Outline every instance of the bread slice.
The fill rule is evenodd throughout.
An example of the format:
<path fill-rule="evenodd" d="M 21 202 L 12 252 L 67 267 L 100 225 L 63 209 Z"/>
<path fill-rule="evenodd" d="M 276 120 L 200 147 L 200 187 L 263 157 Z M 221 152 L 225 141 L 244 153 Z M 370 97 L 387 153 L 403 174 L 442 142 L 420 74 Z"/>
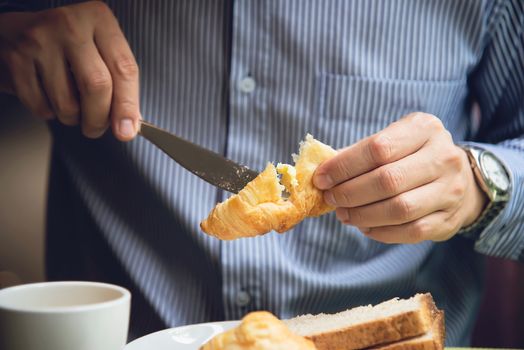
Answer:
<path fill-rule="evenodd" d="M 318 350 L 340 350 L 361 349 L 394 342 L 426 334 L 431 328 L 438 311 L 430 294 L 418 294 L 408 299 L 401 299 L 395 298 L 374 306 L 361 306 L 335 314 L 304 315 L 284 321 L 293 333 L 306 337 L 314 342 Z"/>
<path fill-rule="evenodd" d="M 440 350 L 444 349 L 445 339 L 445 327 L 444 312 L 439 310 L 435 315 L 431 329 L 423 335 L 408 339 L 372 348 L 374 350 Z"/>
<path fill-rule="evenodd" d="M 313 138 L 309 133 L 305 140 L 301 142 L 298 156 L 294 155 L 295 165 L 279 164 L 275 167 L 272 163 L 268 163 L 267 168 L 237 194 L 223 202 L 216 205 L 205 220 L 201 222 L 200 226 L 203 231 L 220 239 L 229 240 L 245 237 L 253 237 L 274 230 L 280 233 L 287 231 L 307 217 L 318 216 L 334 210 L 335 208 L 325 203 L 321 191 L 315 188 L 312 182 L 313 174 L 320 163 L 338 154 L 335 150 Z M 288 199 L 282 196 L 283 190 L 289 193 Z"/>

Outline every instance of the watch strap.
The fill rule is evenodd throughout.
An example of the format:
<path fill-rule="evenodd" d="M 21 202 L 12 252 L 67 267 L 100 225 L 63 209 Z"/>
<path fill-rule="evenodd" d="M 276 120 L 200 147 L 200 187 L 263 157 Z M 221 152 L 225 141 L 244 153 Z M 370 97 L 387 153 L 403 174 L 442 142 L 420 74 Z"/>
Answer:
<path fill-rule="evenodd" d="M 497 216 L 504 208 L 507 202 L 502 201 L 496 202 L 490 201 L 489 203 L 477 219 L 477 220 L 468 226 L 460 229 L 456 234 L 476 239 L 480 234 Z"/>

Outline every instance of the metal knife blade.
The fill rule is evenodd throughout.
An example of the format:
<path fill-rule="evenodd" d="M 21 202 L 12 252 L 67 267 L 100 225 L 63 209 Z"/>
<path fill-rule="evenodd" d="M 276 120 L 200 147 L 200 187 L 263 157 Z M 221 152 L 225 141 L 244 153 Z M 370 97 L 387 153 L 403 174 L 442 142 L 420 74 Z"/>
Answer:
<path fill-rule="evenodd" d="M 229 192 L 238 193 L 245 185 L 256 177 L 258 173 L 246 167 L 236 163 L 214 152 L 179 137 L 153 125 L 142 120 L 139 134 L 144 137 L 163 151 L 169 156 L 186 169 L 213 185 Z"/>

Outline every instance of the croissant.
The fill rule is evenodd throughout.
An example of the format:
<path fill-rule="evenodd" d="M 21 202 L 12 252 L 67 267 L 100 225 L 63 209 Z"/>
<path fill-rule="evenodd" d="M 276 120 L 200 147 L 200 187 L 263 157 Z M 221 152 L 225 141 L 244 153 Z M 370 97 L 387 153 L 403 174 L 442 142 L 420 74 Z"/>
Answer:
<path fill-rule="evenodd" d="M 334 156 L 338 153 L 329 146 L 322 143 L 309 134 L 300 144 L 299 155 L 293 155 L 295 166 L 280 163 L 275 167 L 272 163 L 268 163 L 264 171 L 259 174 L 256 178 L 247 184 L 245 188 L 225 201 L 216 205 L 205 220 L 201 222 L 200 226 L 203 231 L 220 239 L 229 240 L 260 235 L 274 230 L 280 233 L 287 231 L 307 217 L 319 216 L 335 209 L 324 202 L 322 192 L 315 188 L 312 182 L 312 177 L 317 166 L 324 161 Z M 285 192 L 289 196 L 282 196 Z"/>
<path fill-rule="evenodd" d="M 231 329 L 214 337 L 210 341 L 200 348 L 200 350 L 317 350 L 312 341 L 306 339 L 291 332 L 285 324 L 269 312 L 265 311 L 257 311 L 250 313 L 244 317 L 241 323 L 238 327 Z"/>

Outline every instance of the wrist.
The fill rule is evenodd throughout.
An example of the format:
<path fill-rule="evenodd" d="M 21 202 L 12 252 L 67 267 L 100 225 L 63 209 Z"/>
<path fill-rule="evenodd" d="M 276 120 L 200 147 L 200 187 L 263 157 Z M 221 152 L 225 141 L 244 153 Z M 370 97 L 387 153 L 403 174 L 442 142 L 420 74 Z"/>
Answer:
<path fill-rule="evenodd" d="M 489 203 L 489 199 L 475 175 L 471 161 L 465 149 L 461 147 L 457 146 L 461 149 L 463 156 L 464 168 L 466 172 L 467 181 L 468 185 L 466 191 L 465 199 L 466 213 L 462 227 L 463 228 L 472 225 L 481 215 Z"/>
<path fill-rule="evenodd" d="M 459 233 L 464 235 L 473 237 L 480 233 L 504 208 L 509 200 L 511 192 L 511 178 L 510 173 L 501 160 L 497 158 L 495 154 L 482 148 L 475 146 L 465 145 L 461 147 L 464 151 L 470 164 L 469 171 L 467 175 L 470 180 L 468 183 L 471 185 L 466 193 L 465 203 L 471 203 L 470 208 Z"/>
<path fill-rule="evenodd" d="M 466 200 L 466 204 L 469 205 L 469 209 L 462 227 L 467 227 L 471 225 L 481 216 L 488 205 L 490 201 L 486 193 L 482 189 L 476 180 L 472 170 L 469 166 L 469 161 L 466 159 L 468 163 L 468 174 L 469 184 L 467 192 Z"/>

